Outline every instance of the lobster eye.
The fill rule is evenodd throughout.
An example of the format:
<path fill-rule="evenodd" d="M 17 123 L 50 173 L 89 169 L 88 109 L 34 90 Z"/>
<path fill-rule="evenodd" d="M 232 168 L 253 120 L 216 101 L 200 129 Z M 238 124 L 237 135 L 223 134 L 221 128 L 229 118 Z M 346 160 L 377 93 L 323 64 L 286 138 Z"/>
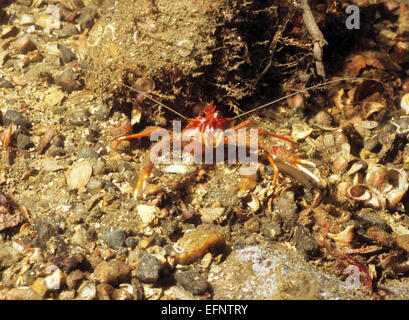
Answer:
<path fill-rule="evenodd" d="M 201 112 L 200 115 L 200 117 L 205 117 L 207 115 L 203 112 Z"/>

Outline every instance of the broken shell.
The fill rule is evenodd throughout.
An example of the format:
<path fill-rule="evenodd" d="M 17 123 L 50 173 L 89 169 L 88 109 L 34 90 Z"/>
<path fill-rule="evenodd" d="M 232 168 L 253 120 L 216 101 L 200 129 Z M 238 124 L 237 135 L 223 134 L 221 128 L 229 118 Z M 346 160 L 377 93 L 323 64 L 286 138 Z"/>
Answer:
<path fill-rule="evenodd" d="M 401 102 L 401 107 L 408 116 L 409 114 L 409 93 L 407 93 L 402 97 Z"/>
<path fill-rule="evenodd" d="M 135 84 L 136 89 L 142 92 L 147 93 L 153 91 L 155 88 L 155 83 L 152 79 L 148 78 L 138 78 Z"/>
<path fill-rule="evenodd" d="M 354 200 L 358 201 L 363 202 L 367 201 L 371 199 L 372 195 L 369 189 L 366 185 L 362 184 L 356 184 L 347 189 L 347 196 Z"/>
<path fill-rule="evenodd" d="M 180 56 L 185 57 L 189 55 L 192 51 L 194 47 L 194 45 L 192 41 L 188 40 L 181 40 L 176 43 L 176 49 Z"/>
<path fill-rule="evenodd" d="M 388 204 L 388 209 L 394 209 L 400 201 L 408 189 L 408 183 L 406 173 L 402 170 L 393 169 L 389 169 L 387 173 L 387 180 L 389 184 L 394 188 L 388 192 L 387 192 L 385 196 Z"/>
<path fill-rule="evenodd" d="M 386 179 L 388 174 L 388 170 L 385 166 L 378 164 L 374 165 L 370 165 L 368 169 L 367 174 L 365 178 L 365 181 L 367 185 L 375 188 L 379 190 L 382 185 L 382 184 L 386 182 Z"/>
<path fill-rule="evenodd" d="M 251 201 L 247 203 L 248 207 L 252 209 L 253 212 L 257 212 L 258 211 L 260 207 L 260 203 L 257 197 L 253 194 L 251 194 L 252 199 Z"/>
<path fill-rule="evenodd" d="M 335 240 L 337 244 L 339 244 L 350 247 L 354 237 L 354 226 L 347 226 L 344 231 L 341 232 L 337 234 L 328 233 L 328 236 L 334 240 Z"/>
<path fill-rule="evenodd" d="M 84 161 L 78 162 L 73 165 L 66 178 L 67 180 L 67 185 L 72 189 L 80 189 L 86 186 L 89 181 L 92 174 L 92 166 L 90 162 L 86 160 Z"/>

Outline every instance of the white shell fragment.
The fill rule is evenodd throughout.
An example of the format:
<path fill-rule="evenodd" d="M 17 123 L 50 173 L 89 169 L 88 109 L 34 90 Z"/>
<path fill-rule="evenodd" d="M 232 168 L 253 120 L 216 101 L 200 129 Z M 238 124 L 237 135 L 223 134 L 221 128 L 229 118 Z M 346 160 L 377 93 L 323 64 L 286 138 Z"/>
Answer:
<path fill-rule="evenodd" d="M 157 211 L 158 211 L 156 206 L 150 205 L 138 205 L 136 209 L 137 209 L 137 212 L 142 221 L 142 225 L 145 226 L 147 226 L 151 224 L 155 218 L 156 216 Z"/>
<path fill-rule="evenodd" d="M 192 166 L 188 166 L 180 164 L 173 164 L 175 165 L 170 165 L 165 168 L 165 171 L 169 173 L 181 174 L 185 174 L 192 173 L 196 171 L 196 167 Z"/>
<path fill-rule="evenodd" d="M 194 45 L 192 41 L 188 40 L 181 40 L 176 43 L 176 49 L 178 53 L 181 57 L 185 57 L 189 55 L 192 51 L 194 47 Z"/>
<path fill-rule="evenodd" d="M 92 174 L 92 166 L 90 162 L 86 160 L 82 161 L 80 161 L 75 163 L 71 168 L 71 169 L 68 173 L 66 178 L 68 187 L 72 189 L 80 189 L 86 186 L 90 179 Z"/>

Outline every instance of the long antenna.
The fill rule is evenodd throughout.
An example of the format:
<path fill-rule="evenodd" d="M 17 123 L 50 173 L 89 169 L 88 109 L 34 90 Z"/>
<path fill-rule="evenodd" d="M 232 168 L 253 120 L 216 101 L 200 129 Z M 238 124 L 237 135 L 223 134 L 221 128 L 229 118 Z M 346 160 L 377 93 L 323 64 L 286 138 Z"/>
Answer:
<path fill-rule="evenodd" d="M 186 120 L 188 120 L 190 119 L 180 113 L 167 106 L 158 100 L 152 97 L 151 95 L 144 92 L 136 89 L 132 87 L 122 83 L 120 83 L 120 85 L 130 90 L 138 93 L 142 95 L 152 101 L 158 104 L 168 110 L 174 113 L 180 117 Z M 97 74 L 92 71 L 86 70 L 86 72 L 90 72 L 95 74 Z M 108 79 L 103 76 L 101 77 L 105 78 L 107 81 Z"/>
<path fill-rule="evenodd" d="M 382 82 L 380 81 L 375 79 L 362 77 L 348 77 L 350 78 L 345 78 L 332 80 L 322 83 L 303 89 L 302 89 L 290 94 L 275 100 L 267 103 L 249 111 L 243 113 L 232 118 L 229 120 L 233 120 L 238 118 L 249 114 L 259 110 L 270 106 L 283 100 L 296 95 L 303 92 L 306 92 L 313 89 L 317 88 L 322 87 L 329 84 L 348 80 L 369 80 L 373 81 Z"/>

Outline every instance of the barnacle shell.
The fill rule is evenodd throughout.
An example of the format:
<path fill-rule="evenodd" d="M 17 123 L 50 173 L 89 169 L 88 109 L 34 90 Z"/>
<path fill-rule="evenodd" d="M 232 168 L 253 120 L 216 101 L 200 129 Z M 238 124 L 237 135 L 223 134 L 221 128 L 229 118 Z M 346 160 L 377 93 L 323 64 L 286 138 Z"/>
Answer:
<path fill-rule="evenodd" d="M 388 170 L 387 175 L 387 179 L 388 183 L 392 186 L 392 189 L 385 194 L 389 210 L 390 209 L 394 209 L 400 201 L 408 189 L 408 182 L 406 173 L 402 170 L 394 169 L 393 168 Z"/>
<path fill-rule="evenodd" d="M 368 187 L 366 185 L 362 184 L 358 184 L 351 186 L 347 191 L 347 195 L 352 199 L 357 201 L 364 202 L 368 201 L 372 198 L 372 194 Z"/>

